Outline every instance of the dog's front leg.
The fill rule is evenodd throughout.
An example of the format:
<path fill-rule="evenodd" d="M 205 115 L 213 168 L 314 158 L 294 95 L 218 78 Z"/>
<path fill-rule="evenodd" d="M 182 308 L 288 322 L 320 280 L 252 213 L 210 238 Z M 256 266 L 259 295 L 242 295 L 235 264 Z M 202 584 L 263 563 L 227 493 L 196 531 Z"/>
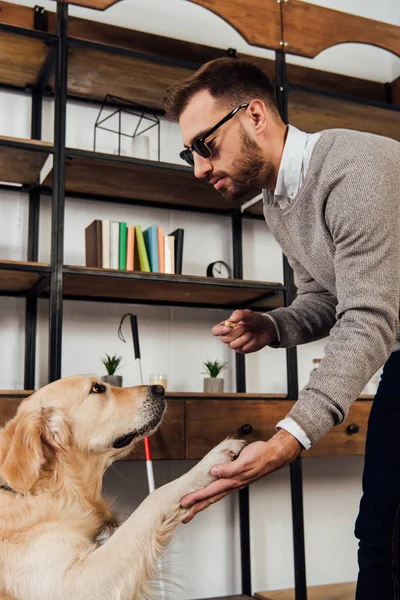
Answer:
<path fill-rule="evenodd" d="M 184 518 L 188 511 L 180 508 L 180 501 L 183 496 L 208 484 L 214 479 L 210 473 L 211 467 L 218 463 L 231 461 L 240 451 L 244 444 L 237 440 L 225 440 L 204 457 L 193 469 L 178 479 L 156 490 L 146 498 L 138 508 L 104 545 L 97 549 L 69 570 L 67 585 L 68 594 L 64 600 L 94 600 L 141 600 L 151 593 L 151 583 L 155 578 L 157 563 L 176 528 Z"/>

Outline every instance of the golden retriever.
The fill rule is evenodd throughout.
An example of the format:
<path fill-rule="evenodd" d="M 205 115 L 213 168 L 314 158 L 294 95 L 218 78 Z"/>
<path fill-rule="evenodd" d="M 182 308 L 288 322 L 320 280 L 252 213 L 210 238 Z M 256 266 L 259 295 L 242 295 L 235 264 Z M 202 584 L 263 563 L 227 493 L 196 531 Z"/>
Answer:
<path fill-rule="evenodd" d="M 157 569 L 157 562 L 176 528 L 188 513 L 180 507 L 180 500 L 186 494 L 203 487 L 213 480 L 209 470 L 214 464 L 231 461 L 245 445 L 240 440 L 225 440 L 214 449 L 188 473 L 151 493 L 120 528 L 101 494 L 103 474 L 110 464 L 128 454 L 133 445 L 156 430 L 165 412 L 164 390 L 161 386 L 118 388 L 103 383 L 94 376 L 78 376 L 61 379 L 44 387 L 22 402 L 16 415 L 0 432 L 0 597 L 15 600 L 139 600 L 152 595 L 152 585 Z"/>

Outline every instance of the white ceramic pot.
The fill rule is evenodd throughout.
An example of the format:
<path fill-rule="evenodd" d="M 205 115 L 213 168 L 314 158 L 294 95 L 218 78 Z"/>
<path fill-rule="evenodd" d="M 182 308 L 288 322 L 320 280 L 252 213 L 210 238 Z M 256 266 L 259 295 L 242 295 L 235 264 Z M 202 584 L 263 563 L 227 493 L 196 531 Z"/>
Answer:
<path fill-rule="evenodd" d="M 224 379 L 222 378 L 214 377 L 210 377 L 208 378 L 204 378 L 203 383 L 204 381 L 203 390 L 204 392 L 209 393 L 223 393 L 224 389 Z"/>
<path fill-rule="evenodd" d="M 117 387 L 122 387 L 123 378 L 119 375 L 106 375 L 101 377 L 101 381 Z"/>

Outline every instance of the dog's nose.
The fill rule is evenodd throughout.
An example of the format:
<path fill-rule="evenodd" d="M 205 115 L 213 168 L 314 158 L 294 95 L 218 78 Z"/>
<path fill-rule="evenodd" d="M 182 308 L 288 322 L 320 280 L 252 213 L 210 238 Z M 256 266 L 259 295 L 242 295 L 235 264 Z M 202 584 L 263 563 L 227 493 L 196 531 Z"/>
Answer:
<path fill-rule="evenodd" d="M 155 395 L 164 396 L 165 392 L 164 387 L 161 385 L 154 385 L 150 386 L 150 392 Z"/>

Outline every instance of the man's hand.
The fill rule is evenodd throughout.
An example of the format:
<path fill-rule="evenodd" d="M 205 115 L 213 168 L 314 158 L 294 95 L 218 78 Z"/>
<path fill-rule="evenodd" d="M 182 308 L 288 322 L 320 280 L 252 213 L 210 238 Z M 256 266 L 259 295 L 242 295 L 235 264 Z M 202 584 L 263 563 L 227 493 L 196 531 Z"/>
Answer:
<path fill-rule="evenodd" d="M 249 353 L 257 351 L 276 340 L 276 331 L 271 319 L 258 313 L 246 309 L 244 310 L 235 310 L 228 319 L 233 327 L 226 326 L 224 321 L 216 325 L 212 329 L 213 336 L 221 336 L 221 340 L 238 353 Z"/>
<path fill-rule="evenodd" d="M 193 493 L 186 495 L 181 501 L 181 507 L 186 508 L 193 508 L 182 523 L 187 523 L 192 520 L 195 515 L 228 494 L 240 489 L 268 474 L 290 463 L 300 454 L 303 449 L 302 445 L 291 434 L 284 430 L 281 430 L 267 442 L 259 441 L 250 444 L 244 448 L 237 459 L 231 463 L 215 465 L 210 472 L 218 479 L 206 487 Z"/>

